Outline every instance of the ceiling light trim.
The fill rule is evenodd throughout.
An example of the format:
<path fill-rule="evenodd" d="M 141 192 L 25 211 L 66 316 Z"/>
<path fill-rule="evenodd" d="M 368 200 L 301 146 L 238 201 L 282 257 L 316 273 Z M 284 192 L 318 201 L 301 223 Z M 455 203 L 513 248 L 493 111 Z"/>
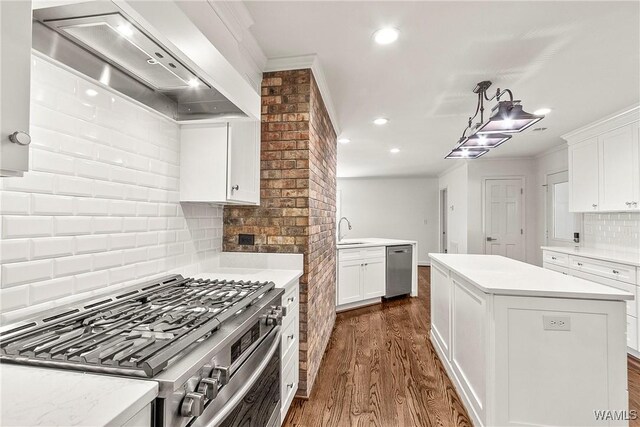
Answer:
<path fill-rule="evenodd" d="M 272 58 L 268 59 L 265 67 L 264 72 L 269 72 L 284 71 L 302 69 L 311 69 L 331 121 L 332 126 L 337 136 L 341 133 L 337 114 L 323 69 L 317 55 L 313 54 L 309 55 L 295 56 L 290 57 Z"/>

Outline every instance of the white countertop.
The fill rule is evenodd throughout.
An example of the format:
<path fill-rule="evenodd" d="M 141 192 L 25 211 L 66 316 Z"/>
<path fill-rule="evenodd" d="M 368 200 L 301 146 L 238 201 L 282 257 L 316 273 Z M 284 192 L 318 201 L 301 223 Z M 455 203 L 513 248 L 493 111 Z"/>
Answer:
<path fill-rule="evenodd" d="M 565 275 L 529 264 L 496 255 L 437 254 L 429 254 L 430 258 L 448 268 L 464 278 L 485 293 L 505 295 L 541 297 L 612 300 L 632 300 L 634 295 L 618 289 L 582 279 Z"/>
<path fill-rule="evenodd" d="M 354 238 L 352 239 L 345 239 L 341 240 L 337 247 L 338 250 L 343 249 L 349 249 L 365 247 L 384 246 L 406 245 L 410 244 L 414 245 L 417 244 L 417 241 L 407 240 L 389 239 L 379 238 Z"/>
<path fill-rule="evenodd" d="M 613 262 L 636 266 L 640 266 L 640 252 L 636 251 L 623 251 L 593 248 L 588 248 L 582 247 L 578 248 L 572 247 L 548 246 L 542 246 L 541 249 L 573 255 L 580 256 Z"/>
<path fill-rule="evenodd" d="M 154 381 L 116 377 L 62 370 L 5 364 L 0 364 L 0 424 L 4 426 L 89 426 L 122 425 L 157 397 L 158 385 Z"/>

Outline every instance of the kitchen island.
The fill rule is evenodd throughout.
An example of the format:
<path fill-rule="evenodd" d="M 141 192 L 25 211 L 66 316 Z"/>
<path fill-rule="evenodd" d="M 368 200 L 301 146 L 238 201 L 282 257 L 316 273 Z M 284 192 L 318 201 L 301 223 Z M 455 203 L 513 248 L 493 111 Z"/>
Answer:
<path fill-rule="evenodd" d="M 477 255 L 431 254 L 431 340 L 475 425 L 626 425 L 628 421 L 607 419 L 598 421 L 594 411 L 612 411 L 611 416 L 628 417 L 627 376 L 626 337 L 626 301 L 634 297 L 628 292 L 555 272 L 499 256 Z"/>

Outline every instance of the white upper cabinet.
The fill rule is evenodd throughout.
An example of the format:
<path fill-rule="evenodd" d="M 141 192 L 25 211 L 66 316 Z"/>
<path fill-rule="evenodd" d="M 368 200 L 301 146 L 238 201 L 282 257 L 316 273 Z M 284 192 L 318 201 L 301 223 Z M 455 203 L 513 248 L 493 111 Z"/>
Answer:
<path fill-rule="evenodd" d="M 232 122 L 229 128 L 227 195 L 228 200 L 236 202 L 247 202 L 253 204 L 259 204 L 260 198 L 260 122 Z"/>
<path fill-rule="evenodd" d="M 32 19 L 31 1 L 0 1 L 0 93 L 2 94 L 0 104 L 0 176 L 20 176 L 29 169 L 29 145 L 30 141 L 29 130 L 30 100 L 31 34 Z"/>
<path fill-rule="evenodd" d="M 637 127 L 632 124 L 608 132 L 598 137 L 599 141 L 600 165 L 600 210 L 611 211 L 635 209 L 639 208 L 640 197 L 638 197 L 639 167 L 638 154 Z"/>
<path fill-rule="evenodd" d="M 640 107 L 637 106 L 564 136 L 568 142 L 570 201 L 570 212 L 587 212 L 598 211 L 607 212 L 640 210 L 640 143 L 639 139 Z"/>
<path fill-rule="evenodd" d="M 259 122 L 233 122 L 217 124 L 197 125 L 183 125 L 181 129 L 180 200 L 184 202 L 199 202 L 256 205 L 260 204 L 260 178 L 259 174 L 260 160 L 260 141 Z"/>
<path fill-rule="evenodd" d="M 598 149 L 598 141 L 596 137 L 575 145 L 570 146 L 568 151 L 569 157 L 570 207 L 570 211 L 577 212 L 595 211 L 598 210 L 599 199 L 598 168 L 599 170 Z"/>

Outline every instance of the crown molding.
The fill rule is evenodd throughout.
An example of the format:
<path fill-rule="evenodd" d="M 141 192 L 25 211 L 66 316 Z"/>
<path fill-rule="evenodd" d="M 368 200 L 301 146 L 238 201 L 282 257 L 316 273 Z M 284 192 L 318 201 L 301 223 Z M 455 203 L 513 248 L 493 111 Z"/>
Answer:
<path fill-rule="evenodd" d="M 598 135 L 612 129 L 626 125 L 631 123 L 640 121 L 640 105 L 635 105 L 617 112 L 606 117 L 563 135 L 561 137 L 569 143 L 570 145 Z"/>
<path fill-rule="evenodd" d="M 302 69 L 311 69 L 331 121 L 332 126 L 337 136 L 340 136 L 340 129 L 336 111 L 331 96 L 326 78 L 317 54 L 290 57 L 276 58 L 271 58 L 267 60 L 264 70 L 266 72 L 284 71 Z"/>

